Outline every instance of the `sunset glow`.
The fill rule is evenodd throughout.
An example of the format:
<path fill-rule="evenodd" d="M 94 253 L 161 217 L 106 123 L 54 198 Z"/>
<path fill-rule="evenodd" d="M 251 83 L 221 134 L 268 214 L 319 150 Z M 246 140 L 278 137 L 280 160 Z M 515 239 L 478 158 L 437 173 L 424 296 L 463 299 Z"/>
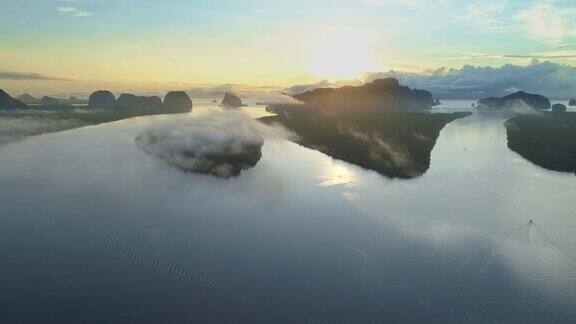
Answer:
<path fill-rule="evenodd" d="M 319 36 L 319 40 L 312 48 L 312 52 L 311 59 L 309 64 L 310 72 L 319 77 L 324 78 L 336 79 L 341 78 L 355 78 L 360 76 L 362 72 L 377 70 L 376 58 L 373 51 L 369 45 L 369 39 L 364 35 L 355 30 L 345 29 L 336 29 L 325 32 Z"/>
<path fill-rule="evenodd" d="M 509 63 L 521 66 L 529 65 L 534 58 L 561 64 L 574 64 L 576 57 L 576 24 L 571 1 L 557 0 L 544 2 L 512 0 L 508 1 L 338 0 L 330 2 L 296 0 L 263 2 L 254 0 L 198 1 L 74 0 L 30 1 L 3 1 L 0 13 L 0 81 L 4 89 L 14 93 L 25 91 L 37 93 L 72 92 L 87 92 L 97 87 L 158 93 L 173 88 L 188 89 L 229 84 L 283 89 L 298 84 L 319 82 L 325 79 L 332 81 L 362 81 L 363 74 L 393 71 L 421 73 L 440 68 L 462 68 L 465 64 L 496 67 Z"/>

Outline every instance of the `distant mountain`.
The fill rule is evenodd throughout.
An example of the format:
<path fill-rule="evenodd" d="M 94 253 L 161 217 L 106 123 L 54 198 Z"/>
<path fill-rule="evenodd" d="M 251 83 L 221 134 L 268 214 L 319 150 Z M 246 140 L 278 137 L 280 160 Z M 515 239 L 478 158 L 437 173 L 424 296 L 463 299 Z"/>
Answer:
<path fill-rule="evenodd" d="M 562 113 L 567 111 L 567 107 L 563 104 L 553 104 L 552 107 L 551 111 L 557 113 Z"/>
<path fill-rule="evenodd" d="M 115 97 L 110 91 L 106 90 L 100 90 L 95 92 L 90 95 L 88 104 L 90 108 L 97 109 L 101 109 L 99 108 L 105 109 L 112 108 L 116 107 L 117 102 Z"/>
<path fill-rule="evenodd" d="M 238 108 L 244 106 L 240 98 L 235 94 L 231 92 L 226 92 L 221 104 L 223 107 L 232 108 Z"/>
<path fill-rule="evenodd" d="M 124 108 L 132 108 L 136 109 L 140 108 L 145 109 L 150 109 L 161 108 L 162 104 L 162 101 L 160 97 L 154 96 L 147 97 L 145 96 L 137 96 L 133 94 L 121 94 L 117 100 L 117 106 Z"/>
<path fill-rule="evenodd" d="M 190 112 L 193 107 L 193 103 L 189 96 L 183 91 L 172 91 L 168 92 L 163 102 L 164 109 L 166 113 L 181 113 Z"/>
<path fill-rule="evenodd" d="M 12 97 L 8 94 L 2 90 L 0 88 L 0 110 L 9 110 L 26 109 L 28 108 L 27 104 L 26 104 L 19 100 Z"/>
<path fill-rule="evenodd" d="M 27 93 L 21 94 L 23 95 L 18 96 L 18 100 L 19 100 L 26 104 L 40 104 L 40 99 L 36 98 L 31 95 Z"/>
<path fill-rule="evenodd" d="M 429 108 L 437 104 L 432 95 L 429 91 L 412 89 L 406 86 L 400 85 L 398 80 L 393 78 L 388 78 L 384 79 L 378 79 L 361 86 L 346 86 L 338 88 L 320 88 L 292 96 L 296 99 L 308 105 L 312 105 L 332 109 L 342 109 L 346 110 L 355 109 L 374 109 L 399 110 Z"/>
<path fill-rule="evenodd" d="M 478 101 L 478 109 L 483 110 L 495 110 L 514 109 L 515 103 L 521 101 L 533 109 L 538 110 L 547 110 L 551 109 L 551 104 L 549 99 L 543 96 L 536 94 L 527 93 L 522 91 L 519 91 L 501 98 L 497 98 L 493 97 L 482 99 Z"/>
<path fill-rule="evenodd" d="M 47 96 L 44 96 L 41 100 L 41 104 L 44 106 L 56 106 L 61 104 L 61 102 L 56 98 L 51 97 Z"/>
<path fill-rule="evenodd" d="M 25 93 L 17 97 L 19 100 L 27 104 L 32 105 L 37 105 L 41 104 L 45 106 L 50 106 L 54 107 L 58 105 L 84 105 L 88 104 L 88 100 L 84 99 L 80 99 L 74 96 L 69 97 L 68 99 L 60 99 L 48 96 L 45 96 L 41 99 L 35 97 L 27 93 Z"/>
<path fill-rule="evenodd" d="M 72 96 L 68 98 L 66 103 L 70 105 L 84 105 L 88 104 L 88 100 L 84 99 L 80 99 L 74 96 Z"/>
<path fill-rule="evenodd" d="M 114 95 L 108 90 L 100 90 L 91 94 L 89 100 L 89 107 L 101 109 L 114 109 L 126 114 L 143 115 L 147 115 L 167 113 L 183 113 L 192 111 L 193 103 L 189 96 L 184 91 L 172 91 L 167 93 L 163 101 L 159 96 L 140 96 L 126 93 L 122 94 L 116 99 Z"/>

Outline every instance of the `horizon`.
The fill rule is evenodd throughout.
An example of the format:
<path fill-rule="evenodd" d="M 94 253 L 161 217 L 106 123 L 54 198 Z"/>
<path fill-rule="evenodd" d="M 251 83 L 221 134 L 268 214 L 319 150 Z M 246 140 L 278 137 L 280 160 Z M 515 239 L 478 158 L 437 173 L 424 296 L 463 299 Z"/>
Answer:
<path fill-rule="evenodd" d="M 429 75 L 433 71 L 462 69 L 466 66 L 499 68 L 508 64 L 523 67 L 533 66 L 533 60 L 553 63 L 576 74 L 576 11 L 568 1 L 443 1 L 434 3 L 426 0 L 340 0 L 329 5 L 299 1 L 284 3 L 234 0 L 216 3 L 201 1 L 190 3 L 178 0 L 160 4 L 149 1 L 35 0 L 24 3 L 6 2 L 0 15 L 0 27 L 6 34 L 0 46 L 0 86 L 9 93 L 71 94 L 100 89 L 109 89 L 115 92 L 159 93 L 170 90 L 218 87 L 231 84 L 237 87 L 280 90 L 296 86 L 317 84 L 324 81 L 334 86 L 366 81 L 368 75 L 397 73 Z"/>
<path fill-rule="evenodd" d="M 165 0 L 0 0 L 0 240 L 6 266 L 0 267 L 0 323 L 6 323 L 479 323 L 576 323 L 576 216 L 576 0 Z"/>
<path fill-rule="evenodd" d="M 264 101 L 268 98 L 272 98 L 282 95 L 292 96 L 320 88 L 338 88 L 344 86 L 362 86 L 377 79 L 392 78 L 399 80 L 400 84 L 408 86 L 413 89 L 424 90 L 437 90 L 431 92 L 435 97 L 444 100 L 478 100 L 483 98 L 503 96 L 517 92 L 524 92 L 541 94 L 552 100 L 569 100 L 576 97 L 576 82 L 572 82 L 576 74 L 576 66 L 533 59 L 529 65 L 523 66 L 508 63 L 498 67 L 465 65 L 460 68 L 440 68 L 419 73 L 414 73 L 399 71 L 392 69 L 387 72 L 364 73 L 361 78 L 351 79 L 340 79 L 332 81 L 324 79 L 308 84 L 294 84 L 288 87 L 272 86 L 258 86 L 238 84 L 225 84 L 198 86 L 167 86 L 159 89 L 126 87 L 111 84 L 112 87 L 94 87 L 81 90 L 66 90 L 20 89 L 0 88 L 13 96 L 30 95 L 38 99 L 44 96 L 66 99 L 73 96 L 82 99 L 86 99 L 94 92 L 100 90 L 110 91 L 116 96 L 123 94 L 134 94 L 142 96 L 157 96 L 162 97 L 170 91 L 185 91 L 191 98 L 202 99 L 213 99 L 221 96 L 228 92 L 234 93 L 243 98 Z M 476 88 L 463 90 L 459 89 L 451 89 L 448 94 L 441 92 L 451 87 L 451 83 L 458 83 L 470 77 L 479 78 L 488 71 L 494 76 L 499 76 L 504 70 L 513 71 L 514 75 L 506 75 L 508 85 L 502 84 L 502 80 L 491 80 L 479 82 L 475 80 L 467 80 L 468 84 L 474 84 Z M 546 78 L 549 84 L 546 88 L 541 87 L 541 83 L 534 82 L 534 77 Z"/>

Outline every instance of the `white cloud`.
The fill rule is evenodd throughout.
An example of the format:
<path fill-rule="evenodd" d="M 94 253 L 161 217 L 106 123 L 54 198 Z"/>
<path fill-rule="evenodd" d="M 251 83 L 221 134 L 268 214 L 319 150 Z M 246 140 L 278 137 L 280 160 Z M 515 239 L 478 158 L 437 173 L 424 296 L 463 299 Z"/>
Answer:
<path fill-rule="evenodd" d="M 45 133 L 56 132 L 81 126 L 81 121 L 69 119 L 71 120 L 54 119 L 47 113 L 38 113 L 39 117 L 21 116 L 17 113 L 15 114 L 0 114 L 0 147 L 6 144 L 22 140 L 28 137 Z"/>
<path fill-rule="evenodd" d="M 286 93 L 290 95 L 294 95 L 299 94 L 319 88 L 325 88 L 334 87 L 335 85 L 331 82 L 328 80 L 322 80 L 322 81 L 315 83 L 305 84 L 295 85 L 287 89 L 286 88 Z"/>
<path fill-rule="evenodd" d="M 576 96 L 576 66 L 559 64 L 547 61 L 541 62 L 534 60 L 530 65 L 524 66 L 509 64 L 498 67 L 486 67 L 466 65 L 459 69 L 440 68 L 426 73 L 407 73 L 392 70 L 388 72 L 367 74 L 366 81 L 371 81 L 378 78 L 393 77 L 397 78 L 400 82 L 413 88 L 428 90 L 438 97 L 447 99 L 458 98 L 477 99 L 492 96 L 500 97 L 508 94 L 514 89 L 541 94 L 553 98 L 570 98 Z"/>
<path fill-rule="evenodd" d="M 371 6 L 375 6 L 394 5 L 413 5 L 419 2 L 418 0 L 363 0 L 364 3 Z"/>
<path fill-rule="evenodd" d="M 571 49 L 571 46 L 565 45 L 567 46 L 555 47 L 548 51 L 524 54 L 503 54 L 483 53 L 460 51 L 454 51 L 459 54 L 456 56 L 440 58 L 444 60 L 459 60 L 492 59 L 514 59 L 528 61 L 526 60 L 540 59 L 544 60 L 557 59 L 576 59 L 576 52 Z"/>
<path fill-rule="evenodd" d="M 508 24 L 504 20 L 501 16 L 508 7 L 508 1 L 502 1 L 496 2 L 488 1 L 481 2 L 476 2 L 468 6 L 466 10 L 466 14 L 461 18 L 479 26 L 485 30 L 494 31 L 503 31 Z"/>
<path fill-rule="evenodd" d="M 547 3 L 537 3 L 529 8 L 521 11 L 517 14 L 515 18 L 524 24 L 525 31 L 533 38 L 549 43 L 555 44 L 560 43 L 567 38 L 572 36 L 576 36 L 576 18 L 574 9 L 565 9 L 559 8 Z"/>
<path fill-rule="evenodd" d="M 86 17 L 91 16 L 94 14 L 92 12 L 79 9 L 77 7 L 71 6 L 61 6 L 57 7 L 57 10 L 60 14 L 75 17 Z"/>
<path fill-rule="evenodd" d="M 240 173 L 240 171 L 254 166 L 262 156 L 261 148 L 266 138 L 290 138 L 293 134 L 280 126 L 269 126 L 257 121 L 244 112 L 238 111 L 227 111 L 213 114 L 189 120 L 185 123 L 179 122 L 155 125 L 137 137 L 136 144 L 146 152 L 163 160 L 169 164 L 184 170 L 211 174 L 226 178 Z"/>
<path fill-rule="evenodd" d="M 437 5 L 444 5 L 448 4 L 451 0 L 361 0 L 366 5 L 379 7 L 389 5 L 402 5 L 414 6 Z"/>

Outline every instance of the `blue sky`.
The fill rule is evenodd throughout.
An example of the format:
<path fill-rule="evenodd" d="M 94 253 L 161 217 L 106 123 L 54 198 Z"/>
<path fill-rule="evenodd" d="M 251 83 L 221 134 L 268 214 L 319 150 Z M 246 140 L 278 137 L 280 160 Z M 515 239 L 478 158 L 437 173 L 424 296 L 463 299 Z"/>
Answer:
<path fill-rule="evenodd" d="M 539 1 L 378 0 L 286 1 L 225 0 L 221 1 L 81 0 L 0 0 L 0 72 L 31 73 L 78 81 L 0 79 L 0 83 L 13 87 L 71 87 L 83 83 L 96 85 L 114 82 L 152 87 L 157 84 L 200 85 L 230 83 L 284 86 L 316 79 L 352 78 L 362 73 L 395 70 L 419 72 L 442 67 L 459 67 L 465 64 L 498 66 L 508 63 L 527 65 L 534 58 L 566 64 L 576 62 L 576 7 L 573 0 Z"/>

